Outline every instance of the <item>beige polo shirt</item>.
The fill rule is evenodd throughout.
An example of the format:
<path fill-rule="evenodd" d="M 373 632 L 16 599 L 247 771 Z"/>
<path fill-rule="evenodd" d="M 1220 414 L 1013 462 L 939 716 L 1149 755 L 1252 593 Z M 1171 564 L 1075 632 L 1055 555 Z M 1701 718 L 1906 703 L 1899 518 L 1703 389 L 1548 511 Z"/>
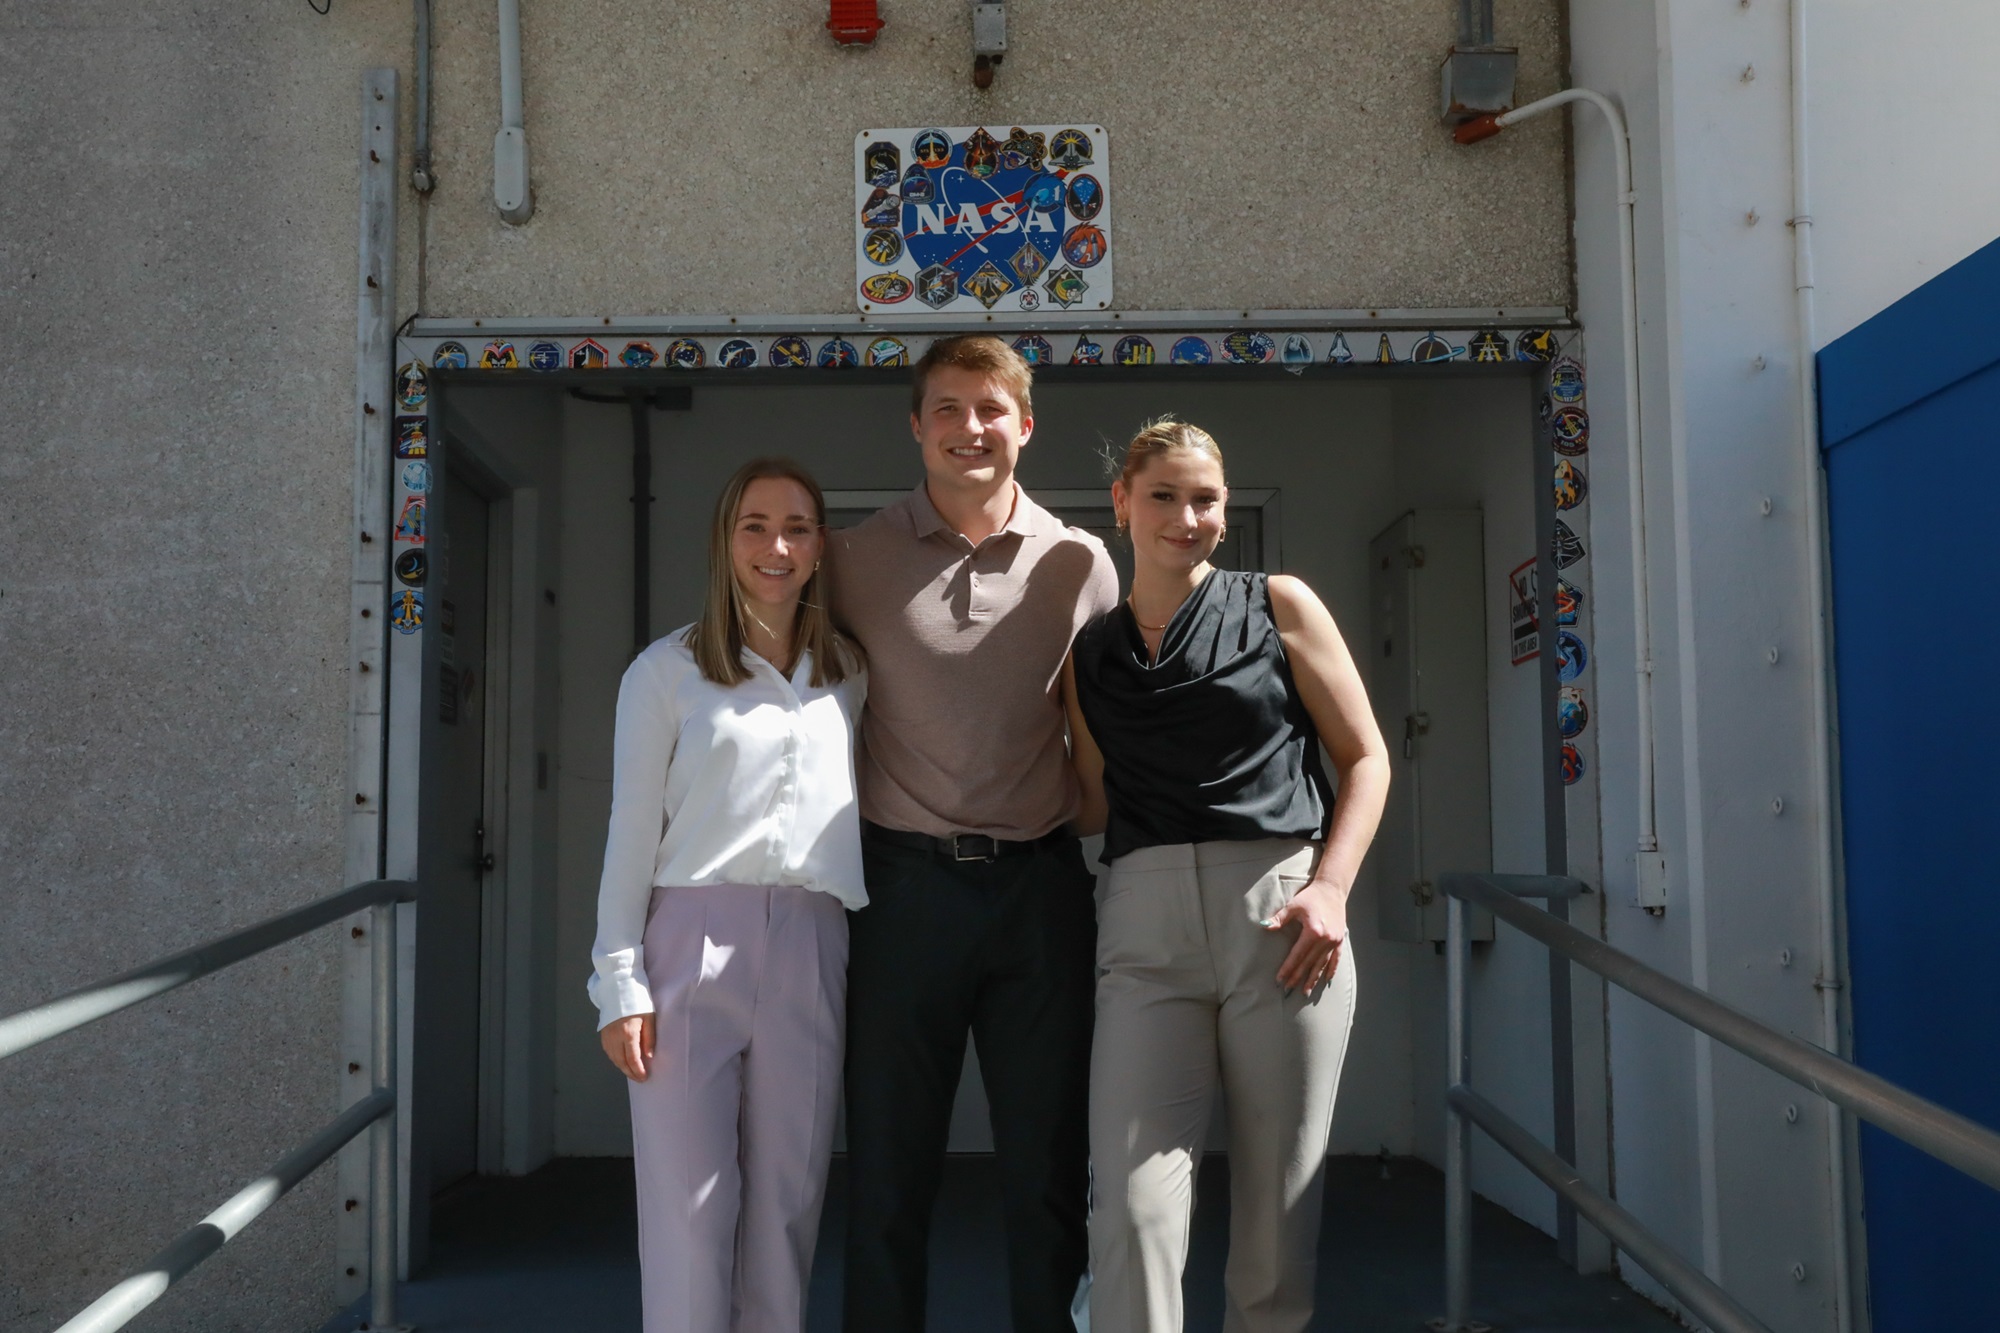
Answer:
<path fill-rule="evenodd" d="M 855 528 L 833 533 L 829 551 L 836 621 L 867 651 L 870 684 L 855 757 L 862 817 L 887 827 L 939 836 L 966 831 L 1014 840 L 1039 837 L 1074 817 L 1078 799 L 1060 693 L 1060 670 L 1071 643 L 1083 623 L 1117 604 L 1117 576 L 1100 540 L 1064 524 L 1017 488 L 1013 514 L 1004 528 L 976 546 L 944 522 L 921 484 L 909 496 L 879 511 Z"/>

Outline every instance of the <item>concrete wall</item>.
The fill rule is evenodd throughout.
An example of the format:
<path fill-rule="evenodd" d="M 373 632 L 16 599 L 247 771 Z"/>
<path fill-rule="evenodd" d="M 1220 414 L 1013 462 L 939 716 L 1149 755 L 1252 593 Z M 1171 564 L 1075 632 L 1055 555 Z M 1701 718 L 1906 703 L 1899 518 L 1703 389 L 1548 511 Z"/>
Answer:
<path fill-rule="evenodd" d="M 1981 91 L 1990 83 L 1991 54 L 2000 42 L 2000 10 L 1982 0 L 1931 0 L 1925 4 L 1887 8 L 1861 0 L 1811 0 L 1807 72 L 1817 294 L 1816 347 L 1825 345 L 2000 235 L 2000 174 L 1989 169 L 1994 153 Z"/>
<path fill-rule="evenodd" d="M 0 230 L 6 253 L 0 337 L 20 369 L 1 385 L 0 623 L 6 699 L 0 710 L 0 1011 L 8 1011 L 342 888 L 349 647 L 347 615 L 360 71 L 407 59 L 406 5 L 340 0 L 324 19 L 305 6 L 201 2 L 160 10 L 93 2 L 0 10 Z M 336 1029 L 342 949 L 365 948 L 327 931 L 4 1065 L 0 1077 L 0 1326 L 51 1329 L 333 1116 L 342 1084 Z M 161 1304 L 151 1328 L 262 1329 L 315 1326 L 332 1305 L 335 1202 L 331 1172 L 315 1177 Z"/>
<path fill-rule="evenodd" d="M 439 6 L 434 114 L 438 188 L 428 207 L 429 277 L 418 304 L 425 315 L 580 314 L 854 311 L 852 139 L 864 127 L 1044 123 L 1052 116 L 1087 117 L 1110 131 L 1118 215 L 1117 304 L 1128 309 L 1566 305 L 1570 290 L 1561 128 L 1546 124 L 1476 157 L 1456 152 L 1437 124 L 1438 66 L 1455 33 L 1456 7 L 1445 0 L 1373 0 L 1367 5 L 1249 6 L 1202 0 L 1155 12 L 1101 0 L 1009 10 L 1009 53 L 989 93 L 971 87 L 969 14 L 961 0 L 903 0 L 883 7 L 888 24 L 872 49 L 839 49 L 824 30 L 825 6 L 774 0 L 719 7 L 624 1 L 614 5 L 524 7 L 524 79 L 537 215 L 521 229 L 502 224 L 492 204 L 491 142 L 499 120 L 494 6 Z M 1500 37 L 1521 47 L 1521 95 L 1538 97 L 1559 85 L 1562 7 L 1554 0 L 1514 0 L 1500 6 Z"/>

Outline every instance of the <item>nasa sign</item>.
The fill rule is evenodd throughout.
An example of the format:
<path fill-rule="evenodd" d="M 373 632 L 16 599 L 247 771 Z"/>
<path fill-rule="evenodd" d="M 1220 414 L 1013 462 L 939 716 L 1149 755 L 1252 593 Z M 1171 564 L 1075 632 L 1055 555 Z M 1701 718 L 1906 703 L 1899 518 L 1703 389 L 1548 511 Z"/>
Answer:
<path fill-rule="evenodd" d="M 855 144 L 857 305 L 864 314 L 883 317 L 975 313 L 1052 315 L 1102 312 L 1112 303 L 1113 252 L 1108 137 L 1101 126 L 1074 125 L 877 129 L 858 133 Z"/>

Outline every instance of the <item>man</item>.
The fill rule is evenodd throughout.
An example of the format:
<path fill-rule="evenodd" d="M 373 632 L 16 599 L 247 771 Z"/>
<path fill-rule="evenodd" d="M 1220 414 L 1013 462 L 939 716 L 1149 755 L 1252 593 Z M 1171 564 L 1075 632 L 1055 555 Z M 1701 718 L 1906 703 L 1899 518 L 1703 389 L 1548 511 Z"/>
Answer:
<path fill-rule="evenodd" d="M 869 655 L 870 687 L 857 756 L 868 906 L 851 918 L 846 1079 L 850 1204 L 844 1299 L 846 1333 L 914 1333 L 924 1328 L 928 1233 L 968 1031 L 984 1074 L 1002 1191 L 1015 1333 L 1070 1333 L 1070 1305 L 1087 1261 L 1087 1087 L 1095 976 L 1093 882 L 1069 823 L 1078 806 L 1058 682 L 1071 639 L 1086 620 L 1116 604 L 1116 574 L 1101 543 L 1037 507 L 1013 478 L 1033 429 L 1030 366 L 996 337 L 941 339 L 915 366 L 910 427 L 922 450 L 925 482 L 833 543 L 835 615 Z"/>

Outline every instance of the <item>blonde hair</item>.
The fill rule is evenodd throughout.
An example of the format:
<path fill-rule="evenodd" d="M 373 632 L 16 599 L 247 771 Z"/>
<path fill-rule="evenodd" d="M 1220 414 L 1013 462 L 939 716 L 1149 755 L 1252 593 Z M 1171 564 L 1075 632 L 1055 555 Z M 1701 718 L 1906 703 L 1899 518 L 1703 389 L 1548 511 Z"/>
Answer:
<path fill-rule="evenodd" d="M 733 530 L 748 484 L 759 479 L 785 479 L 798 483 L 811 498 L 815 522 L 823 531 L 827 511 L 822 489 L 808 471 L 789 458 L 757 458 L 741 466 L 725 484 L 714 511 L 709 548 L 709 580 L 702 614 L 685 641 L 704 679 L 730 687 L 749 679 L 751 673 L 741 660 L 746 643 L 743 596 L 734 574 L 732 556 Z M 826 573 L 816 566 L 802 590 L 793 639 L 795 649 L 812 653 L 812 686 L 822 687 L 843 681 L 859 664 L 859 650 L 835 629 L 827 609 Z"/>
<path fill-rule="evenodd" d="M 915 364 L 912 375 L 912 414 L 921 416 L 929 376 L 939 367 L 952 366 L 988 377 L 997 382 L 1016 402 L 1024 419 L 1032 416 L 1032 367 L 1020 353 L 999 338 L 989 335 L 959 335 L 938 339 Z"/>
<path fill-rule="evenodd" d="M 1129 490 L 1136 475 L 1155 459 L 1174 452 L 1190 450 L 1208 455 L 1222 468 L 1223 458 L 1219 445 L 1209 433 L 1168 413 L 1145 423 L 1126 446 L 1123 461 L 1111 460 L 1119 479 Z"/>

